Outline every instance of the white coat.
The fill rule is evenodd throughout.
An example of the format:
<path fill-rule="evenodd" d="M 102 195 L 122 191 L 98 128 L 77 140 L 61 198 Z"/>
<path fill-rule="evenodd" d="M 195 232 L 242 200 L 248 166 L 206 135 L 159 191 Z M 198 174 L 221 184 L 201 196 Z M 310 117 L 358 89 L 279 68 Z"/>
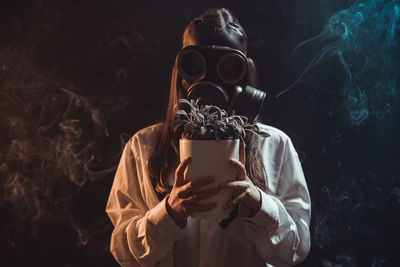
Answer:
<path fill-rule="evenodd" d="M 125 146 L 110 193 L 106 210 L 114 226 L 111 238 L 110 250 L 121 266 L 173 266 L 177 267 L 206 266 L 290 266 L 300 262 L 307 256 L 310 248 L 310 236 L 309 227 L 311 212 L 310 198 L 305 179 L 299 159 L 290 139 L 285 133 L 271 126 L 259 124 L 260 130 L 270 135 L 266 137 L 261 137 L 261 149 L 265 168 L 267 173 L 268 189 L 262 192 L 262 207 L 252 218 L 237 217 L 223 230 L 219 225 L 189 217 L 185 228 L 180 228 L 166 212 L 165 199 L 159 201 L 151 183 L 148 170 L 148 161 L 155 148 L 162 129 L 162 124 L 157 124 L 141 130 L 134 135 Z"/>

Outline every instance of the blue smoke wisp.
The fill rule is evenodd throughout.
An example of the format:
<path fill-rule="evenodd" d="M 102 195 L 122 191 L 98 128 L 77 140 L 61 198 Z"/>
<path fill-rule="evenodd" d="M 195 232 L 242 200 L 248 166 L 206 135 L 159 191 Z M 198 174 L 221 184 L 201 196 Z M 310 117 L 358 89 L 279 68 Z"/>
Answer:
<path fill-rule="evenodd" d="M 369 118 L 381 120 L 387 115 L 391 115 L 398 104 L 398 98 L 400 67 L 400 58 L 398 34 L 399 28 L 400 4 L 399 0 L 390 1 L 376 0 L 367 1 L 357 1 L 349 8 L 338 12 L 331 16 L 319 35 L 305 41 L 298 45 L 295 50 L 313 42 L 328 42 L 313 59 L 303 72 L 298 81 L 312 68 L 319 64 L 322 60 L 337 59 L 345 72 L 343 88 L 343 106 L 352 125 L 358 126 Z M 278 96 L 290 89 L 293 85 L 282 92 Z"/>

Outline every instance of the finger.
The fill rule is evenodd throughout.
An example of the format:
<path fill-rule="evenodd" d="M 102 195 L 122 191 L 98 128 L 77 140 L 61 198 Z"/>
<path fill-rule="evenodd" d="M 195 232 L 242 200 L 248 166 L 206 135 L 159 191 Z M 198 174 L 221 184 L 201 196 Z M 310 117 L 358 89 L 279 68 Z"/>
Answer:
<path fill-rule="evenodd" d="M 193 181 L 191 181 L 183 185 L 181 191 L 184 195 L 185 194 L 195 191 L 195 190 L 213 182 L 216 179 L 212 176 L 209 176 L 205 177 L 199 178 Z"/>
<path fill-rule="evenodd" d="M 240 142 L 239 153 L 239 161 L 243 164 L 245 164 L 245 151 L 243 142 Z"/>
<path fill-rule="evenodd" d="M 197 193 L 198 197 L 197 196 L 197 201 L 207 199 L 214 196 L 220 192 L 221 190 L 222 189 L 218 186 L 207 190 L 201 191 Z"/>
<path fill-rule="evenodd" d="M 186 199 L 185 198 L 185 202 L 189 203 L 193 203 L 202 200 L 207 199 L 215 195 L 220 192 L 221 189 L 219 187 L 215 187 L 208 190 L 200 191 L 202 192 L 195 193 Z"/>
<path fill-rule="evenodd" d="M 188 168 L 185 168 L 184 172 L 183 173 L 183 183 L 181 184 L 186 184 L 188 181 L 188 177 L 187 176 L 188 172 Z"/>
<path fill-rule="evenodd" d="M 246 170 L 244 164 L 239 161 L 234 159 L 230 159 L 229 162 L 231 164 L 236 168 L 237 172 L 237 178 L 240 179 L 244 180 L 244 179 L 246 176 Z"/>
<path fill-rule="evenodd" d="M 184 175 L 183 175 L 185 170 L 191 161 L 192 158 L 190 157 L 188 157 L 182 161 L 177 168 L 175 174 L 175 184 L 179 186 L 183 184 L 184 184 Z"/>
<path fill-rule="evenodd" d="M 242 200 L 248 195 L 248 192 L 246 191 L 242 193 L 233 199 L 227 202 L 223 207 L 223 208 L 227 209 L 231 208 L 237 204 Z"/>
<path fill-rule="evenodd" d="M 236 190 L 240 189 L 245 190 L 248 188 L 249 188 L 249 183 L 246 181 L 233 181 L 225 183 L 224 183 L 220 185 L 221 189 L 229 189 Z"/>

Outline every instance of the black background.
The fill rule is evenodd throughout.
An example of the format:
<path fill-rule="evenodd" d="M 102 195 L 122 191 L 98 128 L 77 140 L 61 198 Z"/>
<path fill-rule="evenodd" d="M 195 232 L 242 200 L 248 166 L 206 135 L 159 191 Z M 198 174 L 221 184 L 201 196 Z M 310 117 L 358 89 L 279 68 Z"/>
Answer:
<path fill-rule="evenodd" d="M 0 11 L 1 115 L 0 134 L 1 139 L 0 266 L 117 266 L 108 249 L 112 226 L 105 212 L 106 202 L 123 145 L 134 132 L 163 119 L 167 105 L 171 69 L 180 46 L 180 39 L 186 23 L 209 7 L 228 7 L 237 17 L 249 36 L 248 54 L 256 63 L 260 80 L 260 88 L 267 92 L 268 98 L 263 111 L 263 121 L 284 131 L 291 137 L 302 161 L 312 200 L 312 249 L 307 259 L 299 266 L 398 266 L 399 210 L 400 201 L 398 152 L 399 146 L 398 106 L 394 105 L 390 116 L 379 118 L 371 117 L 358 125 L 351 124 L 343 104 L 344 73 L 335 57 L 322 62 L 307 72 L 289 91 L 276 99 L 277 94 L 294 83 L 322 47 L 321 43 L 312 43 L 294 51 L 298 44 L 319 34 L 331 15 L 352 5 L 354 1 L 301 0 L 297 1 L 150 1 L 96 0 L 68 1 L 33 0 L 29 1 L 2 1 Z"/>

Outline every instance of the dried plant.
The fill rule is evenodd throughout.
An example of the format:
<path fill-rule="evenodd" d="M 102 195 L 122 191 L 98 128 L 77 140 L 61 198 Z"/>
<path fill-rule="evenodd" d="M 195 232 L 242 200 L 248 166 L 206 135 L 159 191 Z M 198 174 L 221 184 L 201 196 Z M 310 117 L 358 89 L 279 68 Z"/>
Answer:
<path fill-rule="evenodd" d="M 183 138 L 194 140 L 217 140 L 236 139 L 240 138 L 244 142 L 246 136 L 246 132 L 252 132 L 256 134 L 260 134 L 258 126 L 253 123 L 249 123 L 247 117 L 238 115 L 233 115 L 229 116 L 226 111 L 216 106 L 210 105 L 199 105 L 193 100 L 189 101 L 185 99 L 180 99 L 175 106 L 176 113 L 180 118 L 171 123 L 171 127 L 174 132 L 181 131 Z"/>

